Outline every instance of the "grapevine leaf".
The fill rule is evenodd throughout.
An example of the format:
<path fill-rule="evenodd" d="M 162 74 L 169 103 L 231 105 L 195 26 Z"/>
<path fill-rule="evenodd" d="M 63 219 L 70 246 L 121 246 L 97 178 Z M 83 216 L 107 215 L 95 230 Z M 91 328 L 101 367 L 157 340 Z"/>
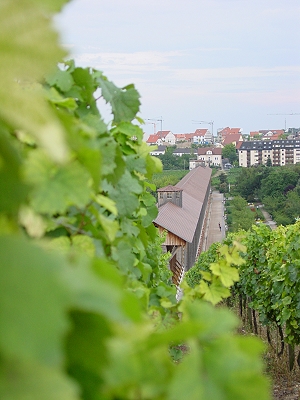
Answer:
<path fill-rule="evenodd" d="M 39 360 L 50 365 L 56 365 L 61 362 L 62 354 L 61 339 L 68 325 L 64 312 L 70 301 L 71 297 L 70 293 L 59 277 L 59 271 L 64 268 L 62 260 L 46 253 L 41 249 L 31 245 L 24 240 L 10 237 L 0 237 L 0 269 L 1 273 L 0 288 L 0 319 L 1 323 L 0 340 L 0 345 L 4 354 L 18 357 L 22 359 L 29 358 Z"/>
<path fill-rule="evenodd" d="M 52 214 L 65 212 L 70 205 L 75 205 L 83 208 L 90 199 L 89 174 L 76 161 L 62 166 L 56 166 L 47 158 L 43 152 L 32 152 L 26 167 L 26 175 L 29 183 L 35 184 L 35 188 L 31 194 L 31 204 L 34 209 L 39 212 L 48 214 Z"/>
<path fill-rule="evenodd" d="M 78 389 L 74 383 L 64 374 L 58 369 L 30 360 L 9 361 L 4 360 L 0 377 L 0 397 L 4 400 L 24 400 L 28 399 L 33 400 L 78 400 Z"/>
<path fill-rule="evenodd" d="M 61 69 L 57 68 L 55 72 L 54 72 L 46 78 L 46 82 L 51 86 L 57 86 L 58 89 L 63 92 L 66 92 L 70 90 L 74 83 L 74 80 L 70 72 L 66 70 L 62 71 Z"/>
<path fill-rule="evenodd" d="M 121 89 L 120 89 L 106 78 L 103 74 L 98 74 L 97 81 L 102 91 L 103 97 L 107 103 L 110 103 L 114 117 L 114 121 L 118 123 L 122 121 L 132 121 L 135 117 L 140 108 L 139 94 L 133 85 L 129 85 Z"/>
<path fill-rule="evenodd" d="M 52 88 L 47 92 L 47 97 L 50 102 L 58 106 L 66 108 L 70 110 L 75 110 L 77 107 L 76 101 L 72 98 L 66 98 L 62 96 L 58 93 L 56 89 Z"/>
<path fill-rule="evenodd" d="M 66 350 L 67 366 L 71 376 L 79 382 L 83 392 L 83 398 L 95 398 L 93 394 L 99 391 L 103 383 L 101 373 L 107 361 L 107 350 L 105 342 L 111 335 L 111 329 L 107 320 L 101 315 L 93 313 L 87 313 L 80 311 L 74 311 L 71 313 L 72 329 L 66 338 Z"/>
<path fill-rule="evenodd" d="M 216 275 L 220 277 L 221 281 L 225 287 L 229 287 L 239 280 L 239 276 L 238 271 L 236 268 L 228 266 L 228 265 L 222 260 L 221 259 L 219 263 L 212 263 L 210 267 L 211 271 Z"/>
<path fill-rule="evenodd" d="M 220 302 L 221 300 L 230 296 L 230 291 L 220 283 L 220 281 L 216 279 L 214 279 L 212 283 L 208 285 L 203 281 L 201 281 L 200 285 L 200 289 L 203 290 L 204 294 L 204 299 L 210 302 L 214 305 Z"/>
<path fill-rule="evenodd" d="M 40 143 L 44 146 L 54 159 L 61 161 L 66 159 L 68 150 L 65 143 L 63 130 L 44 98 L 41 90 L 30 86 L 34 83 L 41 80 L 46 72 L 54 68 L 56 63 L 63 57 L 64 53 L 58 46 L 56 33 L 52 30 L 50 23 L 41 7 L 41 1 L 38 5 L 31 1 L 13 0 L 3 0 L 0 4 L 0 49 L 2 60 L 0 67 L 0 99 L 1 105 L 0 116 L 10 125 L 15 128 L 26 130 L 34 135 Z"/>
<path fill-rule="evenodd" d="M 206 383 L 203 382 L 203 377 L 201 377 L 202 364 L 202 360 L 200 349 L 196 347 L 193 347 L 193 351 L 185 357 L 184 357 L 182 361 L 178 366 L 173 376 L 168 389 L 168 399 L 173 400 L 181 399 L 198 400 L 204 399 L 204 387 Z"/>
<path fill-rule="evenodd" d="M 98 194 L 100 195 L 95 196 L 95 200 L 99 205 L 103 207 L 107 210 L 111 212 L 113 215 L 117 215 L 117 209 L 115 205 L 115 202 L 113 201 L 109 198 L 105 196 Z"/>
<path fill-rule="evenodd" d="M 95 247 L 93 241 L 93 239 L 88 236 L 84 235 L 77 235 L 72 237 L 72 247 L 76 249 L 76 250 L 89 256 L 89 257 L 93 257 L 95 254 Z"/>
<path fill-rule="evenodd" d="M 10 143 L 8 135 L 0 130 L 0 212 L 15 212 L 20 204 L 24 201 L 28 190 L 21 178 L 21 160 L 16 151 Z"/>
<path fill-rule="evenodd" d="M 115 238 L 119 229 L 119 225 L 118 221 L 113 220 L 104 216 L 105 215 L 99 214 L 98 216 L 98 220 L 99 220 L 103 229 L 108 237 L 110 241 L 113 241 Z"/>

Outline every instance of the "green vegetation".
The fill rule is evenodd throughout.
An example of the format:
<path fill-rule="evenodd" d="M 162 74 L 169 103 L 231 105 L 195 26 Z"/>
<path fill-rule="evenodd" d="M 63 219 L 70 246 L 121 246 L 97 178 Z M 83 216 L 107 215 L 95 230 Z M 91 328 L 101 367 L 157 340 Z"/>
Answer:
<path fill-rule="evenodd" d="M 149 155 L 149 148 L 144 142 L 139 116 L 140 97 L 133 84 L 119 88 L 107 79 L 102 72 L 89 68 L 76 67 L 73 61 L 62 63 L 63 53 L 51 24 L 51 14 L 65 4 L 63 0 L 23 1 L 7 0 L 0 5 L 0 50 L 4 61 L 0 68 L 0 274 L 0 398 L 4 400 L 90 400 L 185 399 L 246 400 L 270 398 L 268 381 L 263 375 L 263 365 L 260 358 L 264 347 L 257 338 L 237 336 L 236 331 L 238 320 L 227 310 L 212 307 L 228 296 L 230 288 L 238 279 L 237 267 L 243 263 L 238 251 L 245 251 L 237 244 L 219 247 L 220 258 L 196 288 L 185 287 L 185 295 L 181 301 L 176 301 L 176 289 L 170 282 L 170 274 L 166 267 L 167 255 L 162 253 L 160 237 L 152 222 L 157 214 L 154 198 L 148 191 L 153 174 L 161 172 L 161 164 L 158 159 Z M 104 122 L 95 102 L 100 93 L 111 109 L 111 122 Z M 178 364 L 172 358 L 172 349 L 183 342 L 189 350 Z"/>
<path fill-rule="evenodd" d="M 264 204 L 267 211 L 271 214 L 278 225 L 284 225 L 293 224 L 295 220 L 300 214 L 300 165 L 295 165 L 276 167 L 264 167 L 264 166 L 248 168 L 241 168 L 239 176 L 236 182 L 236 191 L 250 203 L 258 199 Z"/>
<path fill-rule="evenodd" d="M 275 325 L 283 341 L 277 350 L 280 356 L 283 352 L 284 343 L 289 344 L 289 351 L 290 355 L 289 368 L 292 369 L 296 358 L 295 349 L 300 343 L 300 294 L 299 290 L 300 274 L 299 264 L 300 220 L 295 224 L 271 230 L 264 224 L 253 225 L 247 232 L 242 230 L 233 234 L 229 234 L 223 242 L 230 248 L 237 240 L 240 244 L 239 253 L 243 260 L 239 266 L 239 280 L 232 289 L 233 294 L 240 305 L 245 304 L 257 312 L 260 324 L 272 329 Z M 202 278 L 206 277 L 207 271 L 213 271 L 216 264 L 220 262 L 222 243 L 211 247 L 208 251 L 201 254 L 197 263 L 187 274 L 187 283 L 192 287 L 197 287 L 201 282 Z M 257 333 L 257 325 L 255 328 Z M 298 361 L 300 356 L 299 352 Z"/>
<path fill-rule="evenodd" d="M 238 160 L 238 158 L 235 145 L 232 143 L 224 146 L 222 150 L 222 156 L 223 158 L 227 158 L 232 165 Z"/>
<path fill-rule="evenodd" d="M 165 154 L 164 154 L 157 156 L 159 158 L 163 165 L 163 169 L 166 170 L 189 170 L 189 161 L 190 159 L 194 159 L 196 158 L 191 147 L 191 154 L 184 154 L 181 156 L 174 155 L 173 153 L 176 148 L 176 146 L 170 146 L 172 147 L 167 147 L 166 150 Z"/>
<path fill-rule="evenodd" d="M 156 174 L 155 175 L 154 173 L 152 178 L 151 183 L 155 184 L 156 188 L 160 188 L 164 187 L 168 185 L 174 185 L 178 183 L 189 171 L 190 170 L 165 170 L 160 173 Z"/>

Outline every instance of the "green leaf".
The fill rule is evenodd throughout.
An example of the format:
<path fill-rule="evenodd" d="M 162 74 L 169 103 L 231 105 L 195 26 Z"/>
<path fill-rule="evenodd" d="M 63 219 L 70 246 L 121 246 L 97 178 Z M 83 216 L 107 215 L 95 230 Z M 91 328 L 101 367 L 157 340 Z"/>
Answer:
<path fill-rule="evenodd" d="M 11 0 L 3 0 L 0 4 L 0 50 L 2 61 L 0 67 L 0 98 L 1 106 L 0 115 L 8 124 L 14 128 L 26 130 L 34 135 L 40 144 L 45 147 L 54 159 L 61 161 L 66 159 L 68 151 L 65 141 L 63 128 L 55 118 L 53 112 L 47 104 L 40 89 L 31 86 L 43 78 L 44 74 L 52 70 L 58 61 L 62 59 L 64 53 L 57 43 L 57 34 L 53 31 L 40 2 L 36 5 L 33 1 Z"/>
<path fill-rule="evenodd" d="M 91 257 L 95 256 L 95 246 L 91 237 L 84 235 L 77 235 L 72 237 L 72 247 L 74 248 L 79 252 L 87 255 Z"/>
<path fill-rule="evenodd" d="M 34 209 L 39 212 L 49 214 L 62 213 L 66 211 L 70 205 L 75 205 L 79 207 L 84 207 L 90 199 L 90 182 L 89 175 L 78 162 L 73 162 L 63 166 L 57 166 L 48 159 L 43 152 L 34 151 L 29 158 L 26 167 L 26 176 L 29 183 L 35 184 L 35 187 L 31 194 L 31 204 Z"/>
<path fill-rule="evenodd" d="M 109 241 L 113 241 L 115 238 L 119 229 L 119 225 L 118 221 L 108 218 L 101 214 L 99 214 L 98 217 L 99 222 L 100 222 L 102 227 L 106 234 L 109 239 Z"/>
<path fill-rule="evenodd" d="M 83 398 L 88 398 L 95 399 L 96 393 L 100 391 L 103 384 L 103 380 L 101 374 L 107 362 L 107 349 L 106 342 L 112 334 L 110 326 L 108 322 L 103 316 L 93 313 L 87 313 L 80 311 L 73 311 L 70 316 L 72 323 L 72 327 L 66 339 L 66 362 L 70 375 L 79 382 L 83 393 Z"/>
<path fill-rule="evenodd" d="M 70 378 L 59 369 L 53 368 L 43 364 L 30 360 L 13 360 L 7 361 L 5 358 L 0 369 L 0 398 L 3 400 L 42 400 L 78 400 L 79 392 L 78 388 Z"/>
<path fill-rule="evenodd" d="M 112 214 L 117 215 L 117 209 L 115 205 L 115 202 L 113 201 L 109 198 L 105 196 L 98 194 L 99 195 L 95 196 L 95 200 L 99 205 L 103 207 L 107 210 L 111 212 Z"/>
<path fill-rule="evenodd" d="M 47 77 L 46 78 L 46 82 L 51 86 L 57 86 L 58 89 L 63 92 L 66 92 L 70 90 L 74 83 L 74 80 L 70 72 L 66 70 L 62 71 L 61 69 L 57 68 L 56 71 L 51 74 Z"/>
<path fill-rule="evenodd" d="M 107 78 L 101 74 L 97 74 L 97 81 L 99 85 L 102 90 L 102 94 L 107 103 L 110 103 L 114 117 L 114 121 L 118 123 L 122 121 L 132 121 L 135 117 L 140 108 L 139 94 L 133 85 L 129 85 L 121 89 L 120 89 L 111 82 L 107 80 Z"/>
<path fill-rule="evenodd" d="M 219 263 L 212 263 L 210 267 L 211 271 L 216 275 L 220 277 L 221 281 L 225 287 L 229 287 L 239 280 L 239 276 L 238 271 L 236 268 L 228 266 L 226 263 L 221 260 L 220 259 Z"/>
<path fill-rule="evenodd" d="M 56 89 L 52 88 L 47 92 L 47 94 L 46 95 L 48 99 L 52 104 L 71 110 L 75 110 L 77 107 L 76 101 L 72 98 L 66 98 L 62 96 L 58 93 Z"/>
<path fill-rule="evenodd" d="M 0 212 L 16 212 L 20 204 L 25 201 L 28 189 L 22 180 L 21 173 L 21 160 L 16 151 L 10 143 L 8 134 L 1 130 L 1 124 L 0 126 Z"/>
<path fill-rule="evenodd" d="M 202 365 L 200 349 L 194 346 L 192 352 L 183 358 L 182 362 L 178 365 L 170 383 L 168 390 L 168 399 L 173 400 L 183 399 L 196 400 L 200 400 L 205 399 L 204 394 L 204 387 L 206 383 L 204 381 L 203 376 L 201 376 Z"/>
<path fill-rule="evenodd" d="M 0 271 L 1 275 L 0 284 L 0 343 L 1 351 L 7 356 L 13 356 L 22 359 L 35 359 L 50 365 L 58 365 L 62 360 L 62 347 L 61 340 L 68 326 L 68 323 L 65 312 L 71 301 L 71 295 L 67 287 L 60 278 L 60 270 L 64 270 L 64 265 L 61 259 L 47 253 L 41 249 L 35 247 L 24 240 L 11 237 L 0 237 Z"/>
<path fill-rule="evenodd" d="M 200 282 L 200 291 L 205 294 L 204 295 L 204 299 L 210 302 L 214 305 L 220 302 L 221 300 L 230 296 L 230 292 L 228 288 L 224 287 L 219 280 L 213 278 L 213 282 L 209 285 L 208 285 L 203 281 Z"/>

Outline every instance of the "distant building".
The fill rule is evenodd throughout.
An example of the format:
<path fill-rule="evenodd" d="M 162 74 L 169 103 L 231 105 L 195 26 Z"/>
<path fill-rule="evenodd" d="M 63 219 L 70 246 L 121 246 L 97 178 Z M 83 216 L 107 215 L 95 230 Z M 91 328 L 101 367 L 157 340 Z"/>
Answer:
<path fill-rule="evenodd" d="M 273 166 L 279 166 L 291 164 L 295 164 L 300 162 L 300 140 L 295 139 L 291 140 L 269 140 L 243 141 L 238 151 L 239 157 L 239 166 L 244 167 L 248 167 L 258 165 L 267 164 L 269 157 Z"/>
<path fill-rule="evenodd" d="M 166 146 L 162 145 L 158 145 L 160 146 L 157 146 L 157 148 L 150 152 L 150 155 L 152 155 L 156 156 L 165 154 L 166 150 Z"/>
<path fill-rule="evenodd" d="M 236 135 L 238 134 L 242 135 L 242 129 L 240 128 L 234 128 L 226 127 L 217 130 L 217 141 L 222 144 L 226 136 L 232 135 L 232 134 Z"/>
<path fill-rule="evenodd" d="M 173 155 L 180 156 L 185 155 L 183 154 L 193 155 L 197 155 L 197 150 L 199 149 L 189 148 L 177 148 L 173 151 Z"/>
<path fill-rule="evenodd" d="M 207 148 L 198 148 L 197 151 L 197 159 L 195 160 L 190 160 L 189 164 L 189 168 L 190 170 L 195 168 L 199 166 L 199 165 L 212 167 L 213 166 L 221 166 L 222 156 L 222 149 L 219 147 L 211 147 Z"/>
<path fill-rule="evenodd" d="M 155 134 L 150 135 L 146 141 L 147 144 L 150 145 L 163 145 L 161 144 L 175 145 L 176 141 L 176 138 L 174 134 L 170 131 L 159 131 Z"/>

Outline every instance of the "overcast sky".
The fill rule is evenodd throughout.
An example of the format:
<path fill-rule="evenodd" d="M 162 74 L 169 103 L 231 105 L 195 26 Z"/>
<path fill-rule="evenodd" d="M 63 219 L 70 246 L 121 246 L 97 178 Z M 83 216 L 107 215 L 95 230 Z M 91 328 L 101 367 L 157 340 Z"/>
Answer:
<path fill-rule="evenodd" d="M 78 66 L 89 66 L 100 70 L 119 87 L 134 83 L 141 96 L 141 117 L 148 123 L 143 127 L 147 135 L 161 129 L 161 121 L 152 122 L 147 119 L 163 120 L 162 125 L 163 130 L 170 130 L 174 133 L 189 133 L 198 128 L 211 128 L 211 124 L 193 122 L 198 121 L 213 122 L 214 134 L 221 127 L 241 127 L 244 133 L 261 129 L 279 129 L 300 126 L 300 115 L 267 115 L 272 114 L 300 114 L 300 0 L 73 0 L 66 6 L 57 20 L 63 44 L 67 46 Z"/>

